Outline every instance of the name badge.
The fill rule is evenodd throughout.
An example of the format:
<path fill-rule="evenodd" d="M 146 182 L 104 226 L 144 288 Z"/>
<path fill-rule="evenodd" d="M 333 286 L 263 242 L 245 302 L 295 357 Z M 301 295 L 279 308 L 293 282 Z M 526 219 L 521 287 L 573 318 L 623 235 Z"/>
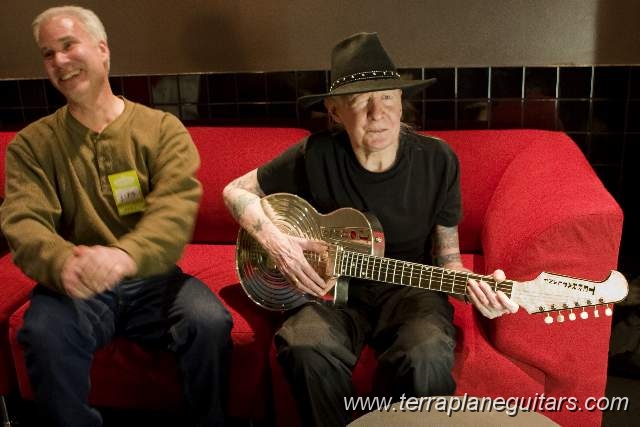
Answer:
<path fill-rule="evenodd" d="M 119 215 L 123 216 L 138 212 L 144 211 L 145 207 L 145 201 L 138 178 L 137 174 L 135 170 L 131 170 L 109 175 L 108 178 Z"/>

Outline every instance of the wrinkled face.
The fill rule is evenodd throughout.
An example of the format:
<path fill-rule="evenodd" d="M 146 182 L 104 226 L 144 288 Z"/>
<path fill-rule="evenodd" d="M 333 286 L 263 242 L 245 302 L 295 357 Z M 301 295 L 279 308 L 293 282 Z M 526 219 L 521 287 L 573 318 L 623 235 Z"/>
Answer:
<path fill-rule="evenodd" d="M 66 97 L 69 102 L 80 102 L 86 96 L 99 90 L 108 81 L 109 51 L 106 41 L 97 41 L 84 27 L 82 23 L 72 16 L 58 15 L 42 23 L 39 30 L 39 47 L 43 57 L 45 69 L 52 84 Z"/>
<path fill-rule="evenodd" d="M 343 126 L 348 134 L 354 151 L 368 154 L 388 150 L 396 150 L 399 143 L 399 135 L 402 112 L 402 105 L 401 101 L 402 91 L 396 89 L 325 98 L 325 105 L 333 120 Z"/>

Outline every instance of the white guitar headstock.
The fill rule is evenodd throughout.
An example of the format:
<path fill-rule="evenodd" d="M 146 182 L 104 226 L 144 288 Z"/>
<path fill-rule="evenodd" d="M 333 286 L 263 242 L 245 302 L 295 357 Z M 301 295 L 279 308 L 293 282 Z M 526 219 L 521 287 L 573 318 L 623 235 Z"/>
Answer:
<path fill-rule="evenodd" d="M 595 306 L 593 313 L 594 317 L 600 317 L 598 306 L 605 306 L 605 315 L 610 316 L 612 311 L 609 305 L 623 300 L 628 295 L 628 283 L 624 276 L 616 271 L 611 271 L 610 275 L 605 281 L 595 282 L 577 278 L 543 272 L 535 280 L 513 284 L 511 299 L 531 314 L 540 313 L 558 312 L 556 320 L 563 323 L 565 316 L 570 320 L 575 320 L 577 311 L 581 319 L 586 319 L 589 315 L 585 307 Z M 548 313 L 544 323 L 552 323 L 553 319 Z"/>

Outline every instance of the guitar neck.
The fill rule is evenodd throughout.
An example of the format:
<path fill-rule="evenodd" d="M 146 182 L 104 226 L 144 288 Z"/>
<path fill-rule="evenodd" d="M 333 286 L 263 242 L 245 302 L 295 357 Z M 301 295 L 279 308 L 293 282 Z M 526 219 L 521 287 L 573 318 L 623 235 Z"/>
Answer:
<path fill-rule="evenodd" d="M 350 251 L 342 250 L 336 260 L 336 267 L 338 271 L 338 275 L 424 289 L 465 296 L 468 279 L 482 280 L 490 285 L 494 291 L 501 290 L 510 298 L 514 282 L 506 281 L 498 283 L 490 276 L 485 276 L 467 272 L 448 269 L 382 257 Z"/>

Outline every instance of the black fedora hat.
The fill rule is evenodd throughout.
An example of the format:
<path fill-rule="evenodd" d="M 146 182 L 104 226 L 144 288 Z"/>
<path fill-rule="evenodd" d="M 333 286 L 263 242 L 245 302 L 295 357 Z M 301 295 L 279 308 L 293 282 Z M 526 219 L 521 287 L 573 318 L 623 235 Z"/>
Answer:
<path fill-rule="evenodd" d="M 331 64 L 331 86 L 329 92 L 320 94 L 308 95 L 298 98 L 298 102 L 305 108 L 310 107 L 326 97 L 394 89 L 402 89 L 404 93 L 420 90 L 436 82 L 436 78 L 425 80 L 408 80 L 402 79 L 396 68 L 380 42 L 377 33 L 362 33 L 353 34 L 337 44 L 332 51 Z"/>

